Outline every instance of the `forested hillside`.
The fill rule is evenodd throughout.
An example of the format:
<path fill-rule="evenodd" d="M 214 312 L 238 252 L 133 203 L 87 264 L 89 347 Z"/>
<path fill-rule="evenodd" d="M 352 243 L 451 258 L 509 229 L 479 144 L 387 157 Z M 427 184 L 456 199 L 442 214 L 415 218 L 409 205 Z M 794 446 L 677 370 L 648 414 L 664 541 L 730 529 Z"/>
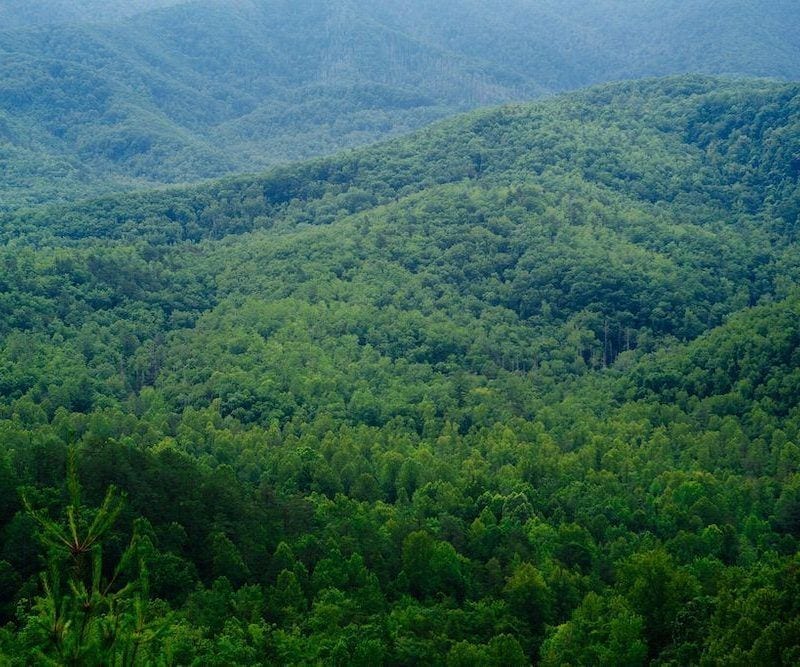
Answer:
<path fill-rule="evenodd" d="M 602 86 L 540 103 L 471 113 L 383 145 L 215 183 L 6 214 L 0 218 L 0 560 L 0 656 L 12 665 L 47 660 L 70 664 L 192 664 L 485 665 L 796 664 L 800 659 L 800 303 L 797 240 L 800 205 L 800 86 L 680 77 Z"/>
<path fill-rule="evenodd" d="M 765 3 L 726 0 L 711 6 L 700 0 L 676 0 L 629 3 L 623 0 L 537 0 L 449 0 L 444 3 L 352 0 L 287 2 L 283 0 L 223 0 L 108 2 L 50 0 L 46 2 L 4 2 L 0 12 L 0 210 L 162 184 L 194 181 L 320 155 L 412 130 L 454 112 L 622 78 L 689 72 L 795 78 L 800 74 L 800 16 L 793 0 L 775 0 Z"/>
<path fill-rule="evenodd" d="M 29 0 L 4 0 L 0 6 L 0 26 L 5 30 L 35 27 L 47 25 L 112 22 L 164 7 L 180 4 L 187 0 L 37 0 L 33 2 Z"/>

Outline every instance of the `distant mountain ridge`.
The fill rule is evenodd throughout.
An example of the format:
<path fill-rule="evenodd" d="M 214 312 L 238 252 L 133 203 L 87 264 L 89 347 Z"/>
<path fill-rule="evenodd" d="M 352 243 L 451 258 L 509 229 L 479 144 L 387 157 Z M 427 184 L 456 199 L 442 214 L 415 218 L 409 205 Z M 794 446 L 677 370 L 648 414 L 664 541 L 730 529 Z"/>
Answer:
<path fill-rule="evenodd" d="M 7 30 L 66 24 L 113 22 L 160 8 L 175 5 L 190 0 L 4 0 L 0 5 L 0 29 Z"/>
<path fill-rule="evenodd" d="M 625 3 L 615 0 L 585 2 L 453 0 L 447 3 L 350 0 L 336 2 L 267 0 L 173 2 L 153 0 L 127 4 L 65 3 L 5 4 L 0 12 L 0 134 L 0 209 L 162 184 L 194 181 L 324 154 L 412 130 L 444 116 L 475 107 L 525 99 L 606 80 L 689 71 L 794 78 L 800 76 L 800 20 L 794 4 L 786 0 L 758 4 L 728 0 L 712 11 L 702 1 Z M 44 20 L 23 19 L 36 7 Z"/>

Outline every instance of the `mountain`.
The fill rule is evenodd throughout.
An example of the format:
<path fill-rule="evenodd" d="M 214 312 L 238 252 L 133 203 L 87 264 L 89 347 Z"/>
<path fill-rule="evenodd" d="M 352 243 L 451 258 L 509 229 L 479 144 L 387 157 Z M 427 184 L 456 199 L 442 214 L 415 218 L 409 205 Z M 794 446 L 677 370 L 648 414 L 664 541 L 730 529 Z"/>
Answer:
<path fill-rule="evenodd" d="M 162 184 L 194 181 L 320 155 L 413 130 L 452 113 L 479 106 L 526 99 L 606 80 L 691 71 L 797 79 L 800 50 L 798 16 L 792 0 L 758 3 L 730 0 L 712 6 L 699 1 L 624 3 L 619 0 L 592 0 L 588 2 L 452 0 L 446 3 L 348 0 L 294 3 L 277 0 L 167 3 L 118 4 L 54 3 L 52 11 L 40 3 L 4 4 L 5 29 L 0 32 L 0 203 L 2 209 Z M 51 17 L 55 26 L 25 19 L 24 8 Z"/>
<path fill-rule="evenodd" d="M 99 23 L 116 21 L 160 8 L 180 4 L 183 0 L 38 0 L 34 3 L 26 0 L 4 0 L 0 8 L 0 24 L 4 30 L 17 30 L 27 28 L 63 24 Z"/>
<path fill-rule="evenodd" d="M 686 76 L 601 86 L 539 102 L 470 113 L 387 143 L 275 169 L 265 174 L 7 213 L 0 217 L 0 589 L 0 657 L 22 665 L 34 654 L 58 662 L 103 664 L 161 659 L 180 664 L 732 664 L 794 664 L 799 655 L 798 556 L 800 533 L 800 308 L 797 224 L 800 211 L 800 87 L 796 84 Z"/>

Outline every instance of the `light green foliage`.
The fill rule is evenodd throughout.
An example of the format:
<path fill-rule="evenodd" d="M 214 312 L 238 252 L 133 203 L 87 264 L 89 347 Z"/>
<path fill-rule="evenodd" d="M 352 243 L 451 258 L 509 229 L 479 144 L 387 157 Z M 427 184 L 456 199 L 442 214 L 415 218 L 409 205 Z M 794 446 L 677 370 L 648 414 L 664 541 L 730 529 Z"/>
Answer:
<path fill-rule="evenodd" d="M 646 664 L 647 646 L 643 638 L 644 621 L 629 608 L 624 598 L 616 597 L 607 599 L 590 592 L 573 614 L 570 621 L 556 628 L 551 636 L 544 642 L 541 652 L 543 665 L 599 665 L 633 667 Z"/>

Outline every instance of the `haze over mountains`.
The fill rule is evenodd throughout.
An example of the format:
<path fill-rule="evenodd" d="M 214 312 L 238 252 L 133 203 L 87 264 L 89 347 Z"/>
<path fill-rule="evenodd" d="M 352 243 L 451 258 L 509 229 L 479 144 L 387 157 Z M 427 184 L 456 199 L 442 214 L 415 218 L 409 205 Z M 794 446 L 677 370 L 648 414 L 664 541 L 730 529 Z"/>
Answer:
<path fill-rule="evenodd" d="M 23 28 L 68 24 L 109 22 L 119 20 L 158 8 L 179 4 L 185 0 L 38 0 L 34 2 L 27 0 L 4 0 L 0 6 L 0 24 L 3 30 L 17 30 Z"/>
<path fill-rule="evenodd" d="M 711 6 L 699 0 L 631 3 L 614 0 L 555 2 L 453 0 L 445 3 L 411 2 L 237 0 L 232 2 L 39 3 L 5 2 L 0 10 L 0 208 L 8 209 L 55 199 L 73 199 L 104 192 L 215 177 L 227 173 L 258 170 L 280 162 L 322 154 L 410 130 L 454 112 L 478 106 L 525 99 L 606 80 L 689 71 L 795 79 L 800 73 L 800 19 L 792 0 L 758 3 L 731 0 Z"/>

